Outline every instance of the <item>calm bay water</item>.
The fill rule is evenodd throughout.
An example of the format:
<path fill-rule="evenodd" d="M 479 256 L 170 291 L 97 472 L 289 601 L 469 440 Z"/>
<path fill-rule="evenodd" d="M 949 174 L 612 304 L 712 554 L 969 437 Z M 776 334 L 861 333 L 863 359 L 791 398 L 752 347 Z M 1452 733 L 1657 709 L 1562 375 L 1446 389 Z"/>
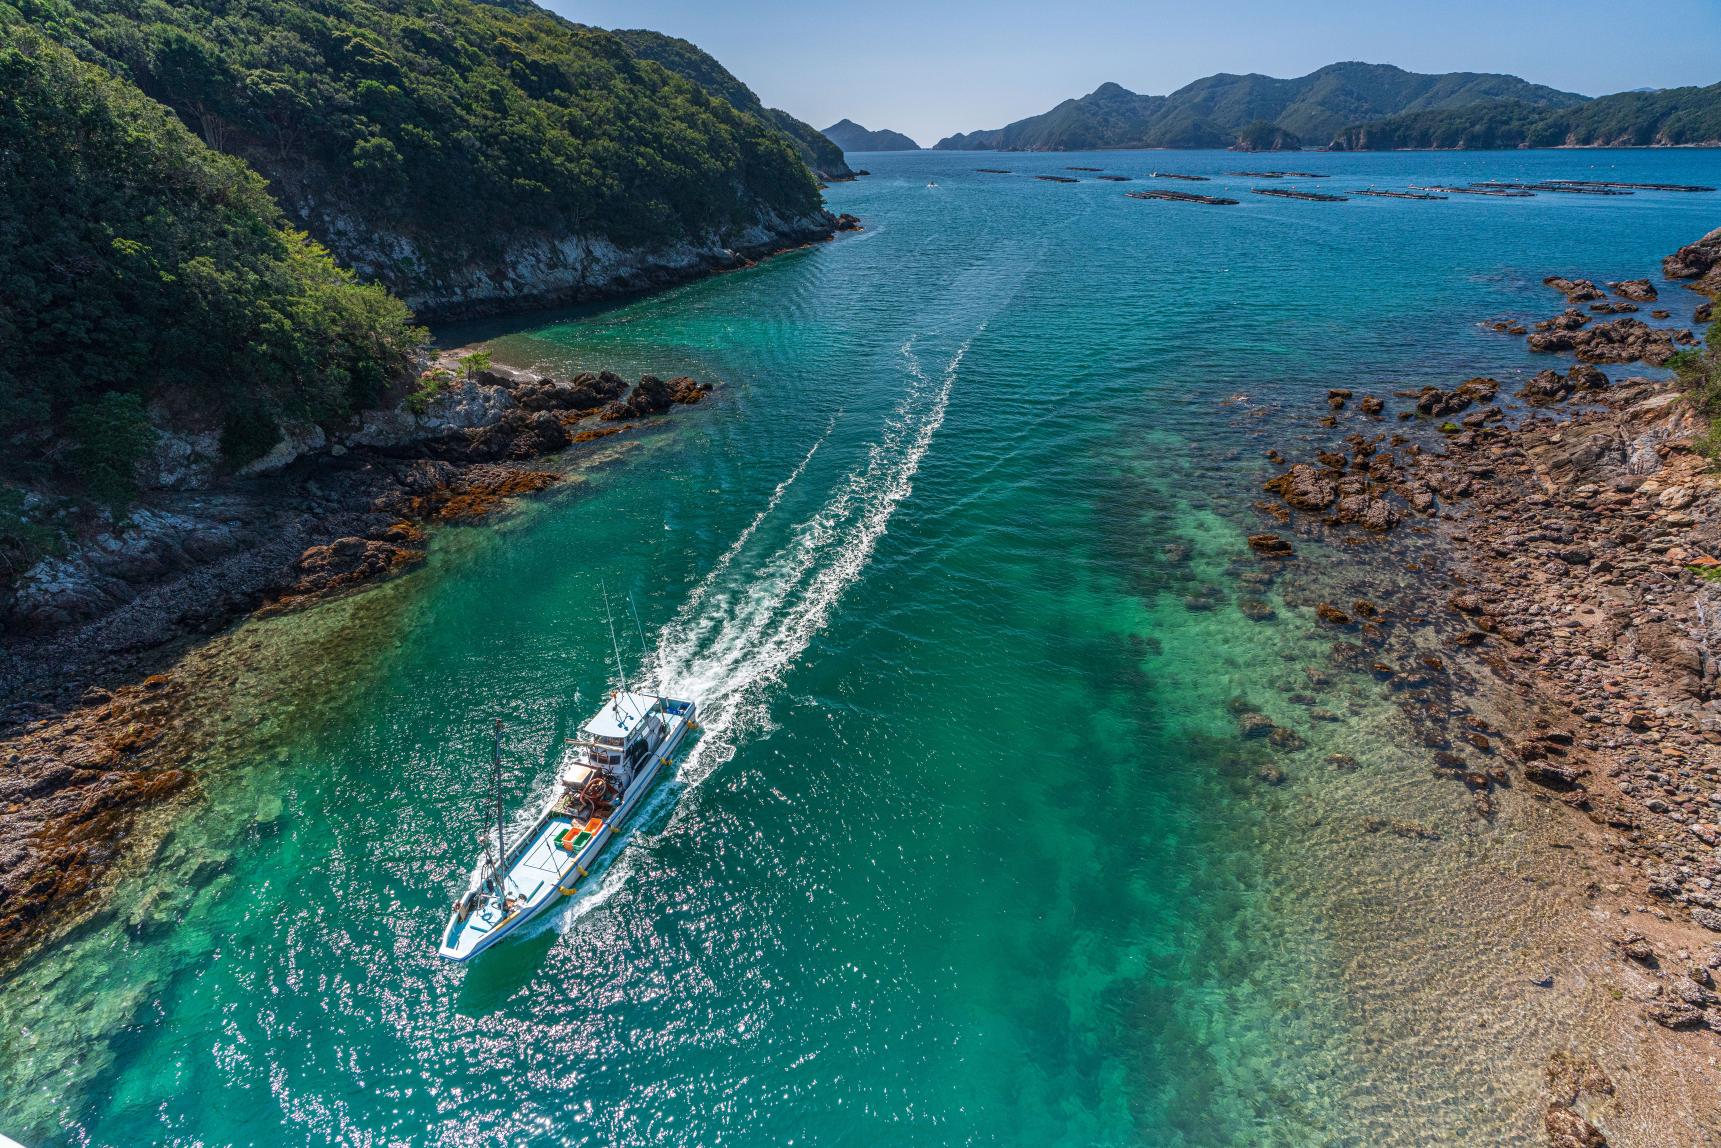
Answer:
<path fill-rule="evenodd" d="M 444 533 L 426 569 L 356 599 L 240 628 L 213 651 L 231 721 L 205 760 L 208 799 L 118 893 L 112 916 L 0 986 L 0 1130 L 36 1143 L 111 1144 L 1332 1144 L 1530 1142 L 1539 1061 L 1582 1021 L 1576 1004 L 1525 988 L 1501 922 L 1531 930 L 1548 894 L 1476 891 L 1477 872 L 1514 872 L 1536 814 L 1511 808 L 1485 827 L 1426 768 L 1368 682 L 1343 683 L 1325 700 L 1346 716 L 1282 759 L 1286 787 L 1257 784 L 1226 704 L 1239 694 L 1283 718 L 1289 679 L 1325 649 L 1297 609 L 1251 622 L 1233 604 L 1262 448 L 1308 433 L 1327 386 L 1392 389 L 1489 373 L 1511 381 L 1543 364 L 1477 320 L 1558 310 L 1543 274 L 1633 278 L 1721 221 L 1718 195 L 1301 203 L 1244 195 L 1236 208 L 1128 201 L 1129 184 L 1039 182 L 1070 164 L 1215 173 L 1272 162 L 1205 152 L 1003 157 L 938 153 L 864 157 L 874 175 L 828 194 L 865 232 L 628 305 L 487 335 L 505 362 L 699 375 L 720 391 L 659 428 L 585 449 L 603 459 L 502 526 Z M 634 598 L 656 655 L 627 654 L 629 669 L 702 697 L 709 726 L 596 886 L 542 928 L 462 969 L 434 958 L 436 932 L 479 847 L 489 720 L 507 720 L 508 788 L 521 805 L 550 777 L 558 747 L 606 688 L 602 587 Z M 1294 156 L 1323 189 L 1548 177 L 1721 183 L 1721 157 L 1704 152 Z M 1443 829 L 1438 844 L 1380 843 L 1357 828 L 1363 812 L 1417 816 Z M 1363 760 L 1355 774 L 1320 766 L 1336 750 Z M 1219 175 L 1203 192 L 1257 185 Z M 1669 292 L 1678 319 L 1697 300 Z"/>

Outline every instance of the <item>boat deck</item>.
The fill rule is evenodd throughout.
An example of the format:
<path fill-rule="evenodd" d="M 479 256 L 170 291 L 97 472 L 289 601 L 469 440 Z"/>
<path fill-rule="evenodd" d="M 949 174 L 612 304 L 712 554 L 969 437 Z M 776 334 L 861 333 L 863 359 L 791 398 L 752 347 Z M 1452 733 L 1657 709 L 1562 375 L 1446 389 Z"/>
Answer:
<path fill-rule="evenodd" d="M 556 840 L 574 826 L 571 820 L 558 817 L 550 820 L 510 869 L 505 880 L 505 890 L 516 899 L 515 913 L 542 897 L 546 885 L 556 884 L 572 867 L 572 855 L 558 848 Z M 469 931 L 476 935 L 483 935 L 515 914 L 505 912 L 493 902 L 488 902 L 466 919 L 462 932 Z"/>
<path fill-rule="evenodd" d="M 544 830 L 519 859 L 508 874 L 508 890 L 518 896 L 531 901 L 541 891 L 544 884 L 557 882 L 572 866 L 572 856 L 557 847 L 556 840 L 572 826 L 572 821 L 561 818 L 551 818 Z"/>
<path fill-rule="evenodd" d="M 527 846 L 513 846 L 503 889 L 511 906 L 505 909 L 478 882 L 477 876 L 451 915 L 438 949 L 442 957 L 465 962 L 558 899 L 558 893 L 572 894 L 578 879 L 587 876 L 583 866 L 590 867 L 649 789 L 660 767 L 673 763 L 671 756 L 686 731 L 694 726 L 695 702 L 639 696 L 662 707 L 665 731 L 654 760 L 648 760 L 618 803 L 600 802 L 594 809 L 564 794 L 546 806 Z M 476 906 L 465 916 L 463 906 L 476 901 Z M 580 815 L 572 815 L 577 803 Z"/>

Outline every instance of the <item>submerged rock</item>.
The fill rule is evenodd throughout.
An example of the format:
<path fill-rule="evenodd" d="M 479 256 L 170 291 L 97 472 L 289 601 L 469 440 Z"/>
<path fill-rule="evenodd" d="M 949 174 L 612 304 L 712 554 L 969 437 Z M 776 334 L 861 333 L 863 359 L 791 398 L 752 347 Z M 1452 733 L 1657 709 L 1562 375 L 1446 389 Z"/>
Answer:
<path fill-rule="evenodd" d="M 1291 558 L 1294 553 L 1292 545 L 1280 536 L 1269 533 L 1250 535 L 1247 540 L 1250 547 L 1257 553 L 1264 557 L 1278 559 Z"/>

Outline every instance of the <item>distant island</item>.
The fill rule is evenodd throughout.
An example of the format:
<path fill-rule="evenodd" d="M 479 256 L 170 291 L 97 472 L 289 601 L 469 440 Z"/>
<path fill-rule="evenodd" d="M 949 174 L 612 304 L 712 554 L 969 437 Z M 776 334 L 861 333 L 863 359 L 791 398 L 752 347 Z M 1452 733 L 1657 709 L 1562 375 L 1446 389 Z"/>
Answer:
<path fill-rule="evenodd" d="M 890 130 L 869 130 L 849 119 L 845 118 L 823 130 L 823 135 L 832 141 L 844 152 L 903 151 L 922 150 L 917 142 L 902 133 Z"/>
<path fill-rule="evenodd" d="M 1002 128 L 955 134 L 933 145 L 942 150 L 1068 151 L 1138 148 L 1230 148 L 1255 151 L 1324 147 L 1351 150 L 1429 147 L 1468 148 L 1544 146 L 1652 146 L 1721 144 L 1721 86 L 1624 93 L 1596 98 L 1535 84 L 1512 75 L 1479 73 L 1419 74 L 1388 65 L 1343 61 L 1293 79 L 1222 73 L 1196 81 L 1166 96 L 1141 95 L 1113 83 Z"/>
<path fill-rule="evenodd" d="M 1491 101 L 1447 109 L 1407 113 L 1347 128 L 1329 146 L 1341 150 L 1434 149 L 1470 149 L 1547 147 L 1721 146 L 1721 85 L 1623 92 L 1564 108 L 1539 107 L 1513 100 Z"/>

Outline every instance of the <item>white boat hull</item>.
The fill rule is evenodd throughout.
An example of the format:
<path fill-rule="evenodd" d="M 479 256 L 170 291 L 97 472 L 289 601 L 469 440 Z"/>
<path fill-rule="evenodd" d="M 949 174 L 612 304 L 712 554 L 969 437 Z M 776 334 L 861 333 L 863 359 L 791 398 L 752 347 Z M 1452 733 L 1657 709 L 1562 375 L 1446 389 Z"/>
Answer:
<path fill-rule="evenodd" d="M 443 958 L 463 963 L 487 950 L 548 909 L 573 897 L 617 834 L 644 801 L 662 772 L 673 765 L 673 756 L 695 726 L 696 704 L 664 698 L 665 706 L 683 707 L 669 718 L 663 739 L 644 762 L 609 816 L 576 827 L 572 819 L 555 812 L 562 795 L 557 791 L 545 804 L 522 847 L 512 847 L 504 888 L 515 900 L 509 912 L 491 901 L 466 914 L 451 913 L 437 951 Z M 570 852 L 557 839 L 574 831 L 591 835 Z M 479 887 L 476 878 L 469 892 Z"/>

